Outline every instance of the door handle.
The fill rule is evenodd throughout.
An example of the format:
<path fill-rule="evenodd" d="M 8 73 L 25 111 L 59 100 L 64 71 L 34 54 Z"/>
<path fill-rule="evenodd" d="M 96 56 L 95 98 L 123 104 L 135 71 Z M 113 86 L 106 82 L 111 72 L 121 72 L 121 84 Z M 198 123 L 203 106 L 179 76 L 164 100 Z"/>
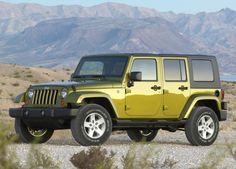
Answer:
<path fill-rule="evenodd" d="M 155 91 L 162 89 L 161 88 L 161 86 L 159 86 L 155 85 L 150 88 Z"/>
<path fill-rule="evenodd" d="M 182 91 L 187 90 L 188 90 L 188 87 L 182 85 L 182 87 L 181 85 L 178 89 Z"/>

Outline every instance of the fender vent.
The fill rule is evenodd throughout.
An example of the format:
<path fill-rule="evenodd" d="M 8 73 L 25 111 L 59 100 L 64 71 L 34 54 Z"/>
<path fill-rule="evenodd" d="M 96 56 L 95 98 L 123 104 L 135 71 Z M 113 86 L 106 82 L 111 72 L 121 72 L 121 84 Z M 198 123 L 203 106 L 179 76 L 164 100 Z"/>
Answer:
<path fill-rule="evenodd" d="M 34 93 L 32 100 L 32 104 L 39 105 L 55 105 L 57 101 L 58 94 L 58 90 L 35 90 Z"/>

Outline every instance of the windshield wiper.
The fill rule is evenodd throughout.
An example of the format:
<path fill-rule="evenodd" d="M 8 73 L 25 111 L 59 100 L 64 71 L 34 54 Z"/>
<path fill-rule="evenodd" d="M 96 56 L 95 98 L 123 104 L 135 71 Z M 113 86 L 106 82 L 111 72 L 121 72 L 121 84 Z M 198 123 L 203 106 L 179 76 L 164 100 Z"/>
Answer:
<path fill-rule="evenodd" d="M 79 76 L 75 76 L 72 78 L 86 79 L 95 79 L 93 78 L 98 79 L 103 79 L 107 78 L 103 75 L 77 75 Z"/>

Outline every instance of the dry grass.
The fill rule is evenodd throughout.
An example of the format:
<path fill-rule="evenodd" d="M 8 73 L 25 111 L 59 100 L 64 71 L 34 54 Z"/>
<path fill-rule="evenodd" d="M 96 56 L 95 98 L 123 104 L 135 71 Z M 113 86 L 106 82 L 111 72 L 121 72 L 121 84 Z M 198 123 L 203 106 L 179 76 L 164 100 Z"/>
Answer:
<path fill-rule="evenodd" d="M 216 147 L 209 153 L 207 157 L 200 165 L 199 169 L 211 169 L 226 168 L 230 168 L 227 164 L 223 167 L 219 167 L 221 166 L 223 161 L 227 158 L 231 158 L 235 163 L 236 165 L 236 143 L 234 142 L 230 142 L 226 140 L 224 145 L 221 145 Z"/>
<path fill-rule="evenodd" d="M 236 82 L 222 82 L 222 87 L 225 91 L 225 101 L 229 102 L 228 103 L 228 118 L 226 122 L 221 122 L 220 127 L 221 130 L 236 130 Z"/>
<path fill-rule="evenodd" d="M 20 105 L 13 103 L 13 99 L 12 98 L 19 94 L 23 92 L 32 84 L 49 82 L 53 80 L 57 81 L 62 79 L 66 80 L 70 78 L 67 71 L 59 70 L 56 72 L 50 69 L 42 68 L 36 68 L 38 67 L 33 68 L 15 65 L 7 64 L 0 64 L 0 87 L 1 93 L 0 106 L 0 110 L 7 109 L 10 107 L 16 107 L 20 106 Z"/>
<path fill-rule="evenodd" d="M 235 113 L 236 107 L 236 82 L 232 83 L 234 82 L 222 82 L 222 87 L 225 91 L 225 99 L 228 103 L 229 101 L 229 103 L 228 107 L 230 111 L 234 111 Z"/>

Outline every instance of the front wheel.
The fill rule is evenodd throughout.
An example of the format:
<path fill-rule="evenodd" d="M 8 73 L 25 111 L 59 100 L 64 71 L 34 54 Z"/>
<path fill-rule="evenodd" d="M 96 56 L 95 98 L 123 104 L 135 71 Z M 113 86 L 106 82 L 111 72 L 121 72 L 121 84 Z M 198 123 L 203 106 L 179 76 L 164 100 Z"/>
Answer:
<path fill-rule="evenodd" d="M 130 139 L 136 142 L 142 142 L 140 141 L 149 142 L 151 141 L 156 137 L 158 130 L 144 130 L 130 129 L 132 130 L 127 130 L 127 133 Z"/>
<path fill-rule="evenodd" d="M 16 120 L 15 118 L 15 129 L 16 133 L 19 137 L 24 143 L 44 143 L 48 141 L 51 137 L 53 134 L 54 130 L 50 129 L 34 129 L 27 126 L 26 125 L 22 120 L 17 118 Z"/>
<path fill-rule="evenodd" d="M 217 137 L 219 130 L 219 123 L 218 118 L 215 112 L 211 109 L 207 107 L 196 107 L 192 112 L 190 117 L 187 121 L 186 125 L 185 126 L 185 133 L 188 140 L 192 145 L 199 146 L 207 146 L 213 144 Z"/>
<path fill-rule="evenodd" d="M 84 146 L 97 145 L 99 145 L 103 143 L 108 139 L 111 134 L 112 130 L 112 123 L 111 118 L 109 114 L 105 108 L 99 105 L 95 104 L 88 104 L 80 107 L 77 115 L 71 122 L 71 131 L 74 138 L 78 143 Z"/>

